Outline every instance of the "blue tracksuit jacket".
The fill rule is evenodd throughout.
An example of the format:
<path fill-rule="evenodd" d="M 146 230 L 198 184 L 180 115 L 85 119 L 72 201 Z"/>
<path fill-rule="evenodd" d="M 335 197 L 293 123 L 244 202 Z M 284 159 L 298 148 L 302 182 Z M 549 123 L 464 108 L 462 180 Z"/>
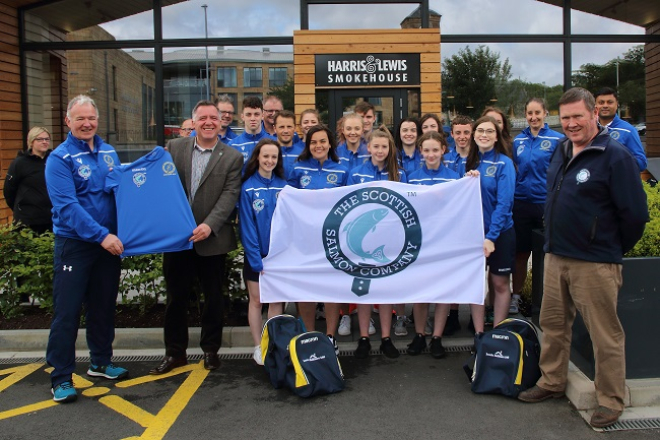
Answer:
<path fill-rule="evenodd" d="M 116 209 L 114 195 L 104 191 L 106 177 L 110 168 L 121 165 L 119 159 L 113 147 L 105 143 L 98 135 L 94 135 L 94 148 L 92 152 L 87 143 L 76 138 L 70 132 L 66 139 L 49 156 L 45 171 L 48 193 L 53 205 L 53 231 L 56 236 L 67 237 L 100 244 L 109 233 L 117 234 Z"/>
<path fill-rule="evenodd" d="M 545 124 L 536 137 L 533 136 L 529 127 L 522 131 L 513 141 L 513 159 L 518 168 L 516 178 L 515 199 L 530 203 L 539 204 L 545 203 L 547 191 L 546 186 L 546 176 L 550 158 L 556 147 L 564 135 L 552 130 Z"/>
<path fill-rule="evenodd" d="M 279 192 L 285 187 L 286 181 L 276 176 L 269 179 L 262 177 L 257 171 L 243 183 L 239 203 L 239 228 L 247 262 L 254 272 L 259 272 L 263 270 L 262 259 L 268 254 L 269 250 L 271 223 Z"/>

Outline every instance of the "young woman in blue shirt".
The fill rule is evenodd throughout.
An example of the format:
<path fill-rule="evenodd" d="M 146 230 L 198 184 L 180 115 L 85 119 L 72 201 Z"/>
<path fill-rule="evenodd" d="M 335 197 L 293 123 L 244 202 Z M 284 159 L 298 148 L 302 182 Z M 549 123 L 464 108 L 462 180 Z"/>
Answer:
<path fill-rule="evenodd" d="M 255 347 L 253 357 L 256 363 L 263 366 L 260 347 L 262 324 L 262 305 L 260 301 L 259 277 L 263 270 L 262 259 L 268 254 L 270 238 L 271 222 L 279 193 L 285 186 L 282 151 L 276 141 L 270 138 L 265 138 L 257 143 L 246 165 L 239 204 L 239 228 L 245 255 L 243 274 L 249 294 L 248 320 Z M 282 313 L 283 303 L 271 303 L 268 309 L 268 318 Z"/>

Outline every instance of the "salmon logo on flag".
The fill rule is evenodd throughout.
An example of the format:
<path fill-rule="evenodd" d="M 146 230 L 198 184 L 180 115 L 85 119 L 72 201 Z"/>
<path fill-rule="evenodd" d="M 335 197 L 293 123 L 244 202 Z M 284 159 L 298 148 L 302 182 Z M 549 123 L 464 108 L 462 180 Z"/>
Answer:
<path fill-rule="evenodd" d="M 405 197 L 394 191 L 383 187 L 365 187 L 347 194 L 336 203 L 325 219 L 322 231 L 326 259 L 337 270 L 341 271 L 354 278 L 351 289 L 354 294 L 361 296 L 368 294 L 371 280 L 381 278 L 401 272 L 416 261 L 422 246 L 422 233 L 420 221 L 415 210 Z"/>

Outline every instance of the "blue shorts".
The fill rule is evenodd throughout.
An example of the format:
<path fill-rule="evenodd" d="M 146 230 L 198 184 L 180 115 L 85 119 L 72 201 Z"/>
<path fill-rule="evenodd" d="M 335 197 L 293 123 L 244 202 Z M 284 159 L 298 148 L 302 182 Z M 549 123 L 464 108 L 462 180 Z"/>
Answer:
<path fill-rule="evenodd" d="M 515 200 L 512 212 L 513 214 L 514 227 L 516 235 L 516 252 L 531 252 L 533 249 L 533 229 L 542 229 L 544 226 L 543 218 L 544 214 L 544 204 L 538 204 L 530 203 L 518 200 Z"/>
<path fill-rule="evenodd" d="M 514 268 L 516 248 L 516 235 L 513 227 L 501 233 L 495 242 L 495 250 L 487 259 L 487 264 L 489 268 L 489 272 L 494 275 L 508 276 L 514 272 Z"/>

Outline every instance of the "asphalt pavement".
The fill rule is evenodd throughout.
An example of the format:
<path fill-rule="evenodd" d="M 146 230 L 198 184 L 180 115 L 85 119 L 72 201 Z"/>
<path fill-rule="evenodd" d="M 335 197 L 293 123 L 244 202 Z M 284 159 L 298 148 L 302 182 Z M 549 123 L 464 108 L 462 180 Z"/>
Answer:
<path fill-rule="evenodd" d="M 394 360 L 375 354 L 363 361 L 350 356 L 339 356 L 347 384 L 345 390 L 337 394 L 305 399 L 296 396 L 286 389 L 274 390 L 262 369 L 251 360 L 247 349 L 240 354 L 224 354 L 220 370 L 208 372 L 196 361 L 163 377 L 148 375 L 148 369 L 158 363 L 159 356 L 137 361 L 119 360 L 132 374 L 128 380 L 117 382 L 85 376 L 87 363 L 81 358 L 74 379 L 79 393 L 78 402 L 58 405 L 51 400 L 47 366 L 41 363 L 0 364 L 0 438 L 4 440 L 35 439 L 88 439 L 101 440 L 132 439 L 326 439 L 331 440 L 352 439 L 603 439 L 605 435 L 608 440 L 658 439 L 658 430 L 616 432 L 604 434 L 593 431 L 565 398 L 534 404 L 525 404 L 506 397 L 473 394 L 461 366 L 470 355 L 462 351 L 449 353 L 445 359 L 436 360 L 426 353 L 415 357 L 404 355 Z"/>

